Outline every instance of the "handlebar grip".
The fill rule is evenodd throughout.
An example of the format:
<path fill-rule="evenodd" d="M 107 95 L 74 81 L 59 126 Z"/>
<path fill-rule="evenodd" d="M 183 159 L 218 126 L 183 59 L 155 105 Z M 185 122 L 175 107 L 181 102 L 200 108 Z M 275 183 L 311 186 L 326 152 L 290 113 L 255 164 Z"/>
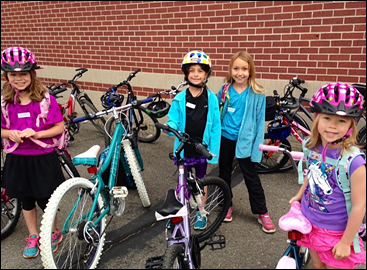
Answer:
<path fill-rule="evenodd" d="M 58 94 L 63 92 L 67 90 L 67 89 L 68 88 L 64 87 L 56 90 L 50 90 L 49 93 L 54 96 L 56 97 L 57 95 Z"/>
<path fill-rule="evenodd" d="M 291 154 L 293 159 L 298 161 L 303 159 L 304 155 L 304 153 L 302 152 L 295 151 L 291 151 Z"/>
<path fill-rule="evenodd" d="M 265 151 L 278 152 L 279 148 L 278 146 L 274 146 L 261 144 L 259 146 L 259 150 L 261 151 Z"/>
<path fill-rule="evenodd" d="M 89 115 L 84 116 L 77 118 L 73 119 L 72 121 L 73 123 L 77 123 L 82 122 L 87 120 L 91 120 L 95 118 L 95 115 L 91 113 L 89 113 Z"/>
<path fill-rule="evenodd" d="M 158 122 L 154 124 L 156 125 L 155 126 L 160 129 L 165 130 L 169 130 L 170 127 L 166 125 L 162 124 Z"/>
<path fill-rule="evenodd" d="M 197 143 L 199 144 L 195 144 L 196 151 L 204 156 L 205 156 L 206 159 L 211 160 L 213 157 L 209 152 L 205 146 L 201 144 Z"/>

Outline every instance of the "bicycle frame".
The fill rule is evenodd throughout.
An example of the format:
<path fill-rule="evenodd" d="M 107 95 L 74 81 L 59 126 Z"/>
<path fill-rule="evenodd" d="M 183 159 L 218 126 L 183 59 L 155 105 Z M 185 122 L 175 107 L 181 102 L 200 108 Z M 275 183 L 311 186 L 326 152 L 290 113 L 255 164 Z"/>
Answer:
<path fill-rule="evenodd" d="M 175 224 L 172 234 L 171 238 L 166 237 L 166 243 L 168 248 L 168 245 L 183 244 L 185 248 L 184 257 L 188 259 L 184 261 L 189 264 L 189 269 L 195 269 L 193 262 L 191 254 L 192 254 L 191 236 L 190 221 L 190 215 L 188 214 L 186 216 L 183 216 L 181 221 Z M 189 201 L 190 193 L 187 189 L 188 184 L 187 179 L 188 172 L 183 160 L 179 161 L 178 169 L 179 173 L 178 180 L 178 186 L 176 190 L 176 195 L 178 192 L 178 198 L 182 205 L 186 206 L 188 213 L 190 212 L 188 205 Z"/>
<path fill-rule="evenodd" d="M 108 183 L 108 190 L 112 190 L 115 185 L 115 181 L 117 170 L 118 165 L 120 158 L 120 151 L 122 140 L 125 140 L 124 135 L 128 136 L 128 133 L 126 133 L 119 116 L 118 111 L 125 110 L 133 107 L 132 103 L 127 105 L 121 106 L 116 108 L 114 107 L 106 111 L 101 112 L 97 113 L 93 116 L 87 117 L 86 116 L 75 119 L 73 122 L 79 122 L 83 121 L 88 120 L 99 117 L 112 112 L 116 122 L 116 128 L 114 132 L 110 146 L 110 151 L 108 151 L 106 158 L 103 163 L 100 169 L 93 174 L 91 181 L 95 183 L 95 188 L 92 192 L 94 196 L 93 203 L 91 210 L 88 214 L 80 218 L 78 222 L 85 219 L 86 216 L 88 215 L 87 223 L 90 229 L 91 229 L 97 225 L 105 215 L 109 213 L 111 209 L 110 202 L 111 195 L 106 190 L 106 186 L 103 181 L 102 176 L 103 173 L 108 167 L 111 163 L 110 173 Z M 99 209 L 100 211 L 99 215 L 96 220 L 93 221 L 93 215 L 95 212 L 97 205 L 98 198 L 101 193 L 104 202 L 106 202 L 103 210 Z M 73 210 L 77 208 L 78 201 L 77 200 L 72 210 L 68 216 L 67 221 L 73 216 Z M 62 230 L 64 234 L 70 227 L 66 221 Z M 145 103 L 152 101 L 148 98 L 140 102 Z M 75 223 L 70 225 L 75 226 Z"/>

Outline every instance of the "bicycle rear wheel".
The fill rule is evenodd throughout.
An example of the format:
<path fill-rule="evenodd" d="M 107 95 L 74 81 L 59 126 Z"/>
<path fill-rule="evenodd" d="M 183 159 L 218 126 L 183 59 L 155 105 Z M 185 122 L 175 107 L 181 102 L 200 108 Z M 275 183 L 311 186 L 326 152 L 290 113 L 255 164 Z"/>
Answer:
<path fill-rule="evenodd" d="M 192 205 L 190 202 L 190 219 L 191 233 L 197 237 L 200 242 L 204 241 L 214 234 L 221 225 L 228 211 L 231 199 L 230 189 L 226 182 L 222 179 L 218 177 L 207 176 L 200 180 L 198 180 L 200 186 L 205 193 L 205 196 L 202 197 L 202 202 L 205 206 L 205 210 L 208 212 L 207 221 L 207 227 L 203 230 L 195 230 L 194 227 L 196 219 L 196 215 L 199 210 L 196 206 L 196 204 Z"/>
<path fill-rule="evenodd" d="M 85 115 L 89 115 L 91 113 L 96 113 L 100 111 L 95 107 L 93 103 L 88 100 L 85 96 L 81 96 L 81 97 L 77 99 L 80 106 L 85 114 Z M 105 134 L 105 125 L 106 121 L 104 117 L 102 117 L 92 120 L 90 120 L 91 122 L 96 128 L 100 133 Z"/>
<path fill-rule="evenodd" d="M 41 254 L 43 264 L 46 269 L 66 268 L 81 269 L 92 269 L 96 268 L 101 256 L 105 239 L 106 218 L 104 216 L 94 227 L 87 223 L 87 218 L 92 210 L 95 194 L 91 193 L 94 184 L 88 180 L 83 178 L 73 178 L 62 183 L 53 193 L 48 203 L 42 218 L 40 234 Z M 52 234 L 53 226 L 56 219 L 63 237 L 55 253 L 53 252 L 52 245 Z M 100 216 L 100 212 L 104 207 L 102 198 L 99 194 L 97 204 L 92 214 L 92 221 L 94 221 Z"/>
<path fill-rule="evenodd" d="M 165 252 L 162 268 L 163 269 L 188 269 L 187 264 L 185 264 L 184 258 L 184 254 L 185 250 L 184 246 L 180 244 L 173 244 L 175 245 L 168 246 Z"/>

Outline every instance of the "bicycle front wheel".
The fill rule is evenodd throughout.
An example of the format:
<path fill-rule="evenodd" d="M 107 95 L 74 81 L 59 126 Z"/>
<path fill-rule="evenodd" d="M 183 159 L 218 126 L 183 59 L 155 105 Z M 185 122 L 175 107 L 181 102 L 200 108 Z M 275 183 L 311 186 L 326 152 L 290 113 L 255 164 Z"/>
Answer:
<path fill-rule="evenodd" d="M 94 106 L 94 104 L 89 101 L 86 97 L 82 96 L 81 97 L 77 99 L 85 115 L 89 115 L 89 113 L 96 113 L 100 111 Z M 91 122 L 96 128 L 100 133 L 105 134 L 105 130 L 104 128 L 106 121 L 104 117 L 100 117 L 93 120 L 90 120 Z"/>
<path fill-rule="evenodd" d="M 98 223 L 93 225 L 87 221 L 90 214 L 92 214 L 92 222 L 98 219 L 103 208 L 102 196 L 98 195 L 96 207 L 93 209 L 93 203 L 96 195 L 91 192 L 95 184 L 84 178 L 72 178 L 62 183 L 53 193 L 48 203 L 42 218 L 41 224 L 40 235 L 41 255 L 43 264 L 46 269 L 66 268 L 81 269 L 95 269 L 99 261 L 105 240 L 106 217 L 102 217 Z M 62 239 L 56 248 L 52 246 L 52 237 L 53 227 L 56 220 L 60 227 L 57 226 L 62 234 Z"/>
<path fill-rule="evenodd" d="M 123 149 L 126 155 L 128 164 L 136 186 L 138 191 L 139 196 L 142 202 L 143 207 L 148 207 L 151 205 L 148 193 L 146 189 L 145 185 L 140 172 L 141 170 L 136 156 L 134 150 L 133 150 L 131 145 L 130 140 L 126 139 L 122 142 Z"/>
<path fill-rule="evenodd" d="M 194 227 L 196 219 L 196 215 L 199 210 L 195 204 L 190 204 L 190 223 L 192 235 L 196 235 L 200 243 L 201 242 L 207 239 L 216 232 L 216 231 L 221 225 L 228 211 L 231 199 L 230 189 L 227 183 L 222 179 L 218 177 L 208 176 L 200 180 L 199 181 L 200 185 L 205 193 L 202 199 L 202 203 L 204 204 L 206 212 L 208 212 L 207 221 L 207 227 L 203 230 L 195 230 Z"/>
<path fill-rule="evenodd" d="M 10 198 L 6 196 L 6 190 L 2 188 L 1 189 L 1 204 L 2 208 L 1 217 L 1 240 L 2 240 L 9 236 L 14 230 L 19 220 L 21 212 L 20 203 L 18 199 L 16 198 Z"/>
<path fill-rule="evenodd" d="M 80 177 L 80 175 L 77 170 L 75 166 L 73 165 L 72 161 L 69 157 L 65 152 L 61 152 L 63 153 L 58 154 L 58 158 L 61 166 L 68 176 L 69 178 Z"/>

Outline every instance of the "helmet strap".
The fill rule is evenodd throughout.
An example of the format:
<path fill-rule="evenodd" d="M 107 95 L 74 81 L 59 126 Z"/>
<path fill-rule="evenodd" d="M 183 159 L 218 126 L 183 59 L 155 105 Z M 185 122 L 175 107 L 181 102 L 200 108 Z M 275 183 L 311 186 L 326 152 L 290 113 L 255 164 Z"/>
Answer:
<path fill-rule="evenodd" d="M 331 143 L 334 145 L 335 145 L 343 141 L 349 137 L 350 137 L 351 133 L 352 135 L 353 129 L 349 129 L 345 135 L 344 134 L 343 138 L 337 140 Z"/>

